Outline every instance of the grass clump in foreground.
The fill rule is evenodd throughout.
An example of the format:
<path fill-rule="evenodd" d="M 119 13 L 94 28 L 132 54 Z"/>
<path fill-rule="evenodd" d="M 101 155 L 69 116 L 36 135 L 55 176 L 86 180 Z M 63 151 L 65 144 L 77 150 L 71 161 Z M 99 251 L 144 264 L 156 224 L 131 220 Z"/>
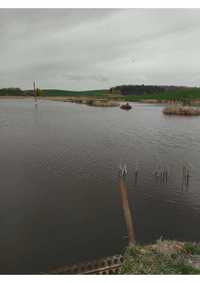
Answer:
<path fill-rule="evenodd" d="M 166 106 L 168 107 L 164 108 L 163 113 L 167 115 L 174 115 L 191 116 L 196 116 L 200 115 L 200 108 L 196 108 L 189 106 L 187 106 L 179 105 L 178 104 L 176 105 Z"/>
<path fill-rule="evenodd" d="M 128 247 L 125 255 L 123 264 L 121 270 L 120 274 L 200 274 L 200 244 L 178 242 L 176 241 L 165 241 L 159 240 L 153 245 L 133 245 Z M 194 265 L 193 258 L 195 256 L 195 263 Z"/>

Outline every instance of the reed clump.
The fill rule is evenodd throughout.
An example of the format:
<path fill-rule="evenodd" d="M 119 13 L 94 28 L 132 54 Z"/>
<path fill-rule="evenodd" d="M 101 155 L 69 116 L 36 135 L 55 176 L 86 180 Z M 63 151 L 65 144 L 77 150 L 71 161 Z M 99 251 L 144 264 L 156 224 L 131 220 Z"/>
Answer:
<path fill-rule="evenodd" d="M 163 109 L 163 113 L 167 115 L 175 115 L 192 116 L 196 116 L 200 115 L 200 108 L 188 106 L 178 105 L 172 105 L 168 106 Z"/>
<path fill-rule="evenodd" d="M 129 245 L 124 256 L 124 260 L 120 272 L 120 274 L 172 274 L 200 274 L 200 247 L 199 243 L 183 242 L 159 239 L 156 243 L 148 245 L 144 245 L 139 244 L 133 245 Z"/>
<path fill-rule="evenodd" d="M 103 107 L 114 107 L 119 106 L 119 103 L 118 103 L 114 101 L 105 100 L 89 99 L 91 100 L 86 100 L 85 103 L 86 104 L 90 106 Z"/>

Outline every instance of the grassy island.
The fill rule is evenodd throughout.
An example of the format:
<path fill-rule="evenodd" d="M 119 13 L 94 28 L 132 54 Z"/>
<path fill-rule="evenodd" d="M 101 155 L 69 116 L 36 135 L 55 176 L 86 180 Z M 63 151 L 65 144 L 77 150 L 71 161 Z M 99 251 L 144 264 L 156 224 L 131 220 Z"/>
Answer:
<path fill-rule="evenodd" d="M 176 105 L 171 105 L 164 108 L 163 113 L 167 115 L 174 115 L 191 116 L 196 116 L 200 115 L 200 108 L 195 108 L 190 106 Z"/>

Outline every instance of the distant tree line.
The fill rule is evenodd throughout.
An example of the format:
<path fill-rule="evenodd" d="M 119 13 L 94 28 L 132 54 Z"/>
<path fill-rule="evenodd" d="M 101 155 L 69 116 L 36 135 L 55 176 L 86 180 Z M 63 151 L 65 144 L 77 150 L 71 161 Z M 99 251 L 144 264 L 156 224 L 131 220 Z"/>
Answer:
<path fill-rule="evenodd" d="M 34 95 L 34 91 L 32 90 L 22 90 L 19 88 L 3 88 L 1 89 L 0 90 L 0 96 L 32 96 Z M 37 88 L 36 91 L 37 96 L 41 96 L 43 95 L 43 91 L 42 90 Z"/>
<path fill-rule="evenodd" d="M 110 93 L 119 93 L 122 95 L 139 95 L 152 94 L 156 94 L 161 93 L 166 91 L 175 90 L 185 89 L 188 87 L 170 86 L 163 86 L 151 85 L 147 85 L 141 84 L 143 85 L 122 85 L 110 88 Z"/>
<path fill-rule="evenodd" d="M 24 95 L 24 91 L 23 91 L 19 88 L 4 88 L 0 89 L 0 96 L 19 96 Z"/>

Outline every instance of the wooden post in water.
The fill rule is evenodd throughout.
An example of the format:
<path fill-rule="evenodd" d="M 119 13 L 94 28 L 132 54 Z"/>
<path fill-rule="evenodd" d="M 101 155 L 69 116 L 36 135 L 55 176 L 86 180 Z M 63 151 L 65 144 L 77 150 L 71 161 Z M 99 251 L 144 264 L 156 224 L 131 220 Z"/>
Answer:
<path fill-rule="evenodd" d="M 36 84 L 34 80 L 33 84 L 33 88 L 34 94 L 35 103 L 37 103 L 37 95 Z"/>
<path fill-rule="evenodd" d="M 125 221 L 127 228 L 128 234 L 129 244 L 135 244 L 136 242 L 135 237 L 135 233 L 132 220 L 132 217 L 129 205 L 128 198 L 128 193 L 127 186 L 124 179 L 125 178 L 123 174 L 120 174 L 119 181 L 119 186 L 121 197 L 122 202 L 122 206 L 124 214 Z"/>

